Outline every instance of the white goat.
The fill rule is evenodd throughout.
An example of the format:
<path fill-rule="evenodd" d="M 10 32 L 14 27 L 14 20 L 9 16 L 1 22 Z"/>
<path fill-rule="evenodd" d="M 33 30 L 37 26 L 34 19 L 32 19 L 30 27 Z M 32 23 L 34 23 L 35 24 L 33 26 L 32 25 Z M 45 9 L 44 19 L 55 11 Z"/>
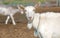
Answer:
<path fill-rule="evenodd" d="M 27 25 L 28 29 L 31 29 L 32 27 L 33 21 L 36 15 L 37 15 L 37 19 L 39 16 L 38 15 L 40 14 L 36 13 L 35 13 L 34 9 L 35 11 L 35 7 L 31 6 L 25 6 L 27 7 L 21 6 L 20 9 L 21 7 L 25 9 L 22 10 L 24 10 L 28 21 Z M 36 32 L 35 30 L 34 35 L 36 35 L 35 32 Z M 36 26 L 37 26 L 37 25 L 36 24 Z"/>
<path fill-rule="evenodd" d="M 14 20 L 13 15 L 18 12 L 22 13 L 22 11 L 19 7 L 15 8 L 11 7 L 13 6 L 8 7 L 4 6 L 0 6 L 0 14 L 8 16 L 7 17 L 7 18 L 5 22 L 5 24 L 7 24 L 10 17 L 11 17 L 13 24 L 13 25 L 17 25 L 16 24 Z"/>
<path fill-rule="evenodd" d="M 27 24 L 28 29 L 31 29 L 33 25 L 34 30 L 35 28 L 34 35 L 39 36 L 39 38 L 60 38 L 60 13 L 49 12 L 38 14 L 39 13 L 35 13 L 34 9 L 36 9 L 32 6 L 29 6 L 25 7 L 25 13 L 28 20 L 28 26 Z M 32 10 L 31 11 L 31 9 L 32 9 Z"/>
<path fill-rule="evenodd" d="M 35 29 L 34 34 L 38 36 L 40 37 L 38 38 L 60 38 L 60 13 L 48 12 L 47 13 L 37 14 L 34 15 L 34 19 L 33 20 L 32 25 L 34 28 Z M 28 28 L 30 28 L 29 26 Z"/>
<path fill-rule="evenodd" d="M 39 19 L 38 19 L 40 14 L 39 13 L 35 13 L 34 9 L 35 11 L 35 7 L 31 6 L 25 6 L 27 7 L 22 6 L 20 6 L 24 8 L 26 16 L 28 21 L 27 25 L 28 29 L 31 29 L 32 27 L 32 25 L 36 19 L 36 22 L 35 25 L 36 24 L 35 26 L 34 29 L 35 27 L 34 35 L 36 36 L 37 27 L 38 23 L 37 25 L 36 23 L 40 22 L 39 21 Z M 36 18 L 36 17 L 37 17 L 38 18 Z"/>

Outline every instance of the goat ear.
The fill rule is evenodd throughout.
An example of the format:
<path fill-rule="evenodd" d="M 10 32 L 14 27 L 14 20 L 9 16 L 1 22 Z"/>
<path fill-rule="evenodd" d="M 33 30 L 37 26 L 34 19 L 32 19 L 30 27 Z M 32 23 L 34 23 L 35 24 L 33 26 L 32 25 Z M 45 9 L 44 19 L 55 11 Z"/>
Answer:
<path fill-rule="evenodd" d="M 24 6 L 22 5 L 18 5 L 16 6 L 20 9 L 24 9 Z"/>
<path fill-rule="evenodd" d="M 20 5 L 21 10 L 22 9 L 24 9 L 26 8 L 22 5 Z"/>
<path fill-rule="evenodd" d="M 38 2 L 34 7 L 36 8 L 41 6 L 41 2 Z"/>

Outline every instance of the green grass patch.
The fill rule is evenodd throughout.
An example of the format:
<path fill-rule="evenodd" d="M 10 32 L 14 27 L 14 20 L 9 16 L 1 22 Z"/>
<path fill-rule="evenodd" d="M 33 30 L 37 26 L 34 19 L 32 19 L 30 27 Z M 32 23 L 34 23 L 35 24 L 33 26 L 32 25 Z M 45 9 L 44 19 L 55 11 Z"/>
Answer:
<path fill-rule="evenodd" d="M 8 4 L 15 5 L 19 4 L 28 5 L 34 5 L 34 3 L 32 1 L 28 0 L 27 1 L 23 0 L 16 0 L 8 1 L 6 0 L 2 2 L 3 4 L 8 5 Z M 44 0 L 36 0 L 36 1 L 40 2 L 38 1 L 43 2 L 44 2 Z"/>

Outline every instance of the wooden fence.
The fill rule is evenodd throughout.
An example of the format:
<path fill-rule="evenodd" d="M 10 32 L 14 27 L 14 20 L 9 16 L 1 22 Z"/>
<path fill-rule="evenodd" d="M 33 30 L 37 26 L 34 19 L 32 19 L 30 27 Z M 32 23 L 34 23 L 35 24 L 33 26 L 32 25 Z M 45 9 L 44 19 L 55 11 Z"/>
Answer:
<path fill-rule="evenodd" d="M 40 12 L 38 13 L 47 12 L 60 12 L 60 7 L 37 7 L 35 11 L 36 11 L 36 13 Z"/>

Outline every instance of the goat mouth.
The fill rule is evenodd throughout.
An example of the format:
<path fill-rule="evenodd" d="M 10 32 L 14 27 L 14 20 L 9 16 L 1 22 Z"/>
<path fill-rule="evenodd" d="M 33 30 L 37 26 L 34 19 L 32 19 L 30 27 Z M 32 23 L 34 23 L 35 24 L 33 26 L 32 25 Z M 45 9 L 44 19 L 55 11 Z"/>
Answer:
<path fill-rule="evenodd" d="M 29 23 L 32 23 L 32 20 L 28 20 Z"/>

